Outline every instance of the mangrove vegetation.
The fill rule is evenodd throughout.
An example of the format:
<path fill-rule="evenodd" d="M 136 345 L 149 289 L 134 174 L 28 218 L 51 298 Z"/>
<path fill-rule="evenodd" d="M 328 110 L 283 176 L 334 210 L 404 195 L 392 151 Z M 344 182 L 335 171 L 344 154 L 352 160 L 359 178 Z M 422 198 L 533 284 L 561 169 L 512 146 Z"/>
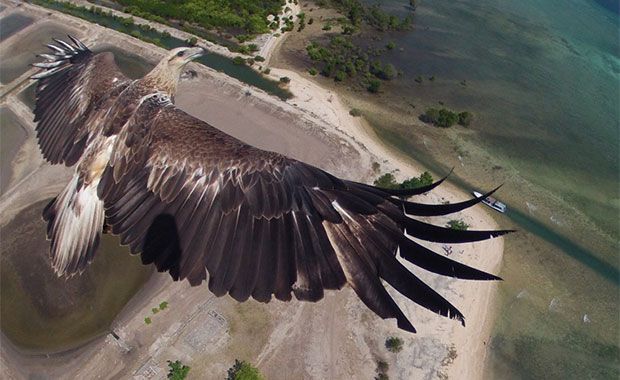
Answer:
<path fill-rule="evenodd" d="M 373 93 L 379 92 L 381 85 L 381 81 L 389 81 L 396 77 L 398 73 L 395 67 L 391 64 L 383 62 L 373 57 L 377 53 L 369 49 L 365 49 L 353 43 L 349 37 L 345 36 L 332 36 L 328 43 L 324 44 L 313 42 L 306 46 L 306 51 L 308 56 L 319 68 L 321 75 L 332 78 L 337 82 L 341 82 L 350 79 L 354 79 Z M 317 72 L 313 67 L 309 73 Z"/>

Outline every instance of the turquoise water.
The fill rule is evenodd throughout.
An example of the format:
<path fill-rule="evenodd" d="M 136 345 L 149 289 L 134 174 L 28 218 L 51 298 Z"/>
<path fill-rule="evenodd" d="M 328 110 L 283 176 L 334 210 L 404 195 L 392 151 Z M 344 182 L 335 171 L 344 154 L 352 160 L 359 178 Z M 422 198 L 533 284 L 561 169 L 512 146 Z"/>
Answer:
<path fill-rule="evenodd" d="M 456 166 L 455 182 L 465 188 L 487 188 L 498 183 L 505 183 L 498 196 L 509 204 L 508 215 L 493 214 L 500 225 L 518 228 L 520 232 L 506 239 L 496 323 L 491 342 L 488 378 L 618 378 L 620 371 L 619 329 L 620 149 L 620 56 L 618 3 L 604 0 L 446 1 L 419 1 L 412 32 L 388 35 L 399 47 L 385 55 L 404 74 L 387 88 L 379 102 L 410 114 L 395 123 L 372 119 L 380 136 L 437 172 Z M 428 106 L 440 106 L 440 102 L 449 109 L 473 111 L 476 120 L 470 127 L 439 131 L 411 124 L 411 120 Z M 408 1 L 392 0 L 383 6 L 391 11 L 406 14 Z M 396 92 L 402 100 L 389 97 Z M 422 84 L 413 80 L 422 76 Z"/>

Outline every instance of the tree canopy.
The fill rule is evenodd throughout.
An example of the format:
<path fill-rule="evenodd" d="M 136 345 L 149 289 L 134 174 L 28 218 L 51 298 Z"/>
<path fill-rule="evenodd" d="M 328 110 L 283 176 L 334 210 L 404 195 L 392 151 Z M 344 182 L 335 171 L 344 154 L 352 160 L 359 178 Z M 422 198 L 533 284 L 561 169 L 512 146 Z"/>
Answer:
<path fill-rule="evenodd" d="M 433 177 L 427 170 L 418 177 L 412 177 L 406 180 L 399 184 L 392 173 L 388 173 L 384 174 L 378 178 L 374 181 L 374 185 L 382 188 L 393 189 L 412 189 L 421 187 L 429 185 L 433 183 Z"/>
<path fill-rule="evenodd" d="M 157 0 L 117 0 L 117 2 L 126 7 L 124 10 L 135 15 L 151 19 L 155 16 L 168 20 L 172 19 L 180 21 L 194 23 L 207 29 L 221 29 L 233 32 L 243 32 L 249 34 L 265 33 L 270 31 L 268 17 L 270 15 L 277 15 L 285 4 L 285 0 L 262 0 L 258 1 L 248 0 L 175 0 L 171 1 Z"/>
<path fill-rule="evenodd" d="M 240 361 L 236 359 L 234 364 L 228 371 L 227 380 L 265 380 L 263 376 L 260 373 L 258 369 L 254 367 L 250 364 L 244 361 Z"/>
<path fill-rule="evenodd" d="M 169 370 L 167 378 L 173 380 L 182 380 L 186 378 L 190 369 L 190 367 L 183 364 L 181 361 L 177 360 L 173 362 L 169 360 L 168 363 Z"/>

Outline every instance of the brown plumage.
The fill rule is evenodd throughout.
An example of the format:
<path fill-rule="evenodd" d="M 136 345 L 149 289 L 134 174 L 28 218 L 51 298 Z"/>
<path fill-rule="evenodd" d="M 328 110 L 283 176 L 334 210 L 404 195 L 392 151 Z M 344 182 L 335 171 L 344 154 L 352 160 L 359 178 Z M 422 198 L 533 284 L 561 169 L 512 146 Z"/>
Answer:
<path fill-rule="evenodd" d="M 466 279 L 489 280 L 498 278 L 441 256 L 411 240 L 404 233 L 424 240 L 442 242 L 469 242 L 499 236 L 509 231 L 456 231 L 423 223 L 407 215 L 434 216 L 460 211 L 481 201 L 483 197 L 451 205 L 426 205 L 409 202 L 402 198 L 429 191 L 444 180 L 417 190 L 389 190 L 337 178 L 322 170 L 279 154 L 254 148 L 179 110 L 171 103 L 182 66 L 173 60 L 182 50 L 194 57 L 201 52 L 189 49 L 175 50 L 142 80 L 130 81 L 119 72 L 110 53 L 93 54 L 74 38 L 72 46 L 61 41 L 47 61 L 39 65 L 47 70 L 35 76 L 39 81 L 35 112 L 39 142 L 43 154 L 50 162 L 76 166 L 76 175 L 66 189 L 44 211 L 52 244 L 52 264 L 59 275 L 71 275 L 80 271 L 92 260 L 104 220 L 145 264 L 153 263 L 159 271 L 168 271 L 175 280 L 187 279 L 194 286 L 207 279 L 209 288 L 217 297 L 227 293 L 240 302 L 252 297 L 266 303 L 273 297 L 287 301 L 294 295 L 298 300 L 317 301 L 323 297 L 325 289 L 339 289 L 348 283 L 367 306 L 382 318 L 396 318 L 400 329 L 416 331 L 384 288 L 381 279 L 416 303 L 439 314 L 464 321 L 463 314 L 404 267 L 396 257 L 399 247 L 402 258 L 437 274 Z"/>

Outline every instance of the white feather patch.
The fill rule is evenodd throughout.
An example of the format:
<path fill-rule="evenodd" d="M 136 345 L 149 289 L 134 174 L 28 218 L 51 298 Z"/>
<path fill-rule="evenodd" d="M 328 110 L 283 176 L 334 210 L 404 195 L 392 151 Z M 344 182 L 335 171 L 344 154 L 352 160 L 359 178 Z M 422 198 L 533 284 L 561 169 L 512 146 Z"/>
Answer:
<path fill-rule="evenodd" d="M 50 254 L 53 268 L 58 275 L 70 275 L 83 271 L 86 265 L 92 261 L 96 244 L 104 222 L 104 211 L 103 202 L 97 195 L 97 185 L 93 184 L 76 191 L 77 181 L 77 174 L 57 198 L 52 207 L 54 214 L 50 236 L 52 243 Z"/>

